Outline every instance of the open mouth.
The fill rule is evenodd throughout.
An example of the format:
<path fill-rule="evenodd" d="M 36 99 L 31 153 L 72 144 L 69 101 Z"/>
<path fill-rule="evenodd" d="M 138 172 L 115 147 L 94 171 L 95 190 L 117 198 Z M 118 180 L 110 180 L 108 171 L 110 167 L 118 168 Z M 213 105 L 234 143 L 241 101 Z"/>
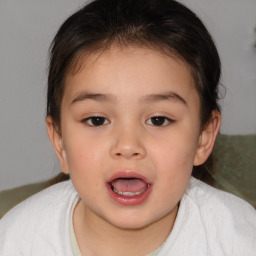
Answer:
<path fill-rule="evenodd" d="M 152 191 L 153 185 L 147 178 L 134 172 L 130 172 L 123 171 L 125 172 L 118 172 L 107 181 L 106 186 L 108 192 L 110 196 L 113 200 L 119 204 L 127 206 L 133 206 L 144 203 L 150 195 Z"/>
<path fill-rule="evenodd" d="M 127 197 L 131 197 L 138 196 L 144 193 L 150 186 L 151 185 L 143 180 L 144 179 L 133 177 L 128 177 L 130 178 L 125 177 L 121 177 L 121 178 L 114 179 L 110 184 L 112 191 L 117 194 L 123 196 Z"/>

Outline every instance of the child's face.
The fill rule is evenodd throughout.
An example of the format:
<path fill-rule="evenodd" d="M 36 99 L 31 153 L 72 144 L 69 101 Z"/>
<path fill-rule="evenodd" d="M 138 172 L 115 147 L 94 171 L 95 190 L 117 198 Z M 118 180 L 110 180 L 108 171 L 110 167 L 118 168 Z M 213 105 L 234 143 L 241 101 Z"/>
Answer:
<path fill-rule="evenodd" d="M 87 220 L 100 219 L 115 226 L 125 228 L 139 228 L 168 218 L 170 222 L 174 222 L 180 200 L 187 186 L 192 170 L 193 164 L 201 164 L 208 156 L 202 157 L 200 125 L 200 104 L 198 94 L 193 84 L 193 80 L 187 66 L 182 62 L 166 56 L 152 50 L 132 47 L 120 49 L 114 47 L 100 55 L 93 55 L 86 59 L 78 73 L 67 78 L 65 91 L 61 108 L 61 127 L 62 135 L 55 134 L 55 146 L 63 171 L 70 174 L 73 183 L 81 198 Z M 126 180 L 121 178 L 135 178 Z"/>

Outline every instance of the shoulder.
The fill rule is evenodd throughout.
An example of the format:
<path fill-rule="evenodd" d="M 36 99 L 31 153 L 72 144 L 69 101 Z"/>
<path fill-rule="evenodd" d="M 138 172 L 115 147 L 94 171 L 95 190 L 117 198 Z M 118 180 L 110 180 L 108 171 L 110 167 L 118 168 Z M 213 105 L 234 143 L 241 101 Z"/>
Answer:
<path fill-rule="evenodd" d="M 30 246 L 31 241 L 38 241 L 32 245 L 36 246 L 44 247 L 43 243 L 49 244 L 50 239 L 56 239 L 57 232 L 64 232 L 64 236 L 68 225 L 68 219 L 70 210 L 74 201 L 77 196 L 77 194 L 70 180 L 65 182 L 62 182 L 52 186 L 36 194 L 22 202 L 9 211 L 0 221 L 0 241 L 1 239 L 0 251 L 5 250 L 2 246 L 6 248 L 9 247 L 10 242 L 17 247 L 21 248 Z M 41 238 L 45 238 L 48 237 L 47 241 Z"/>
<path fill-rule="evenodd" d="M 256 242 L 256 211 L 250 204 L 239 198 L 229 193 L 218 190 L 198 180 L 191 178 L 191 179 L 186 192 L 184 196 L 184 200 L 189 202 L 200 217 L 201 222 L 204 228 L 209 244 L 213 243 L 217 243 L 224 248 L 226 253 L 230 253 L 234 256 L 239 254 L 233 254 L 235 249 L 241 252 L 246 252 L 252 248 L 256 249 L 255 240 Z"/>
<path fill-rule="evenodd" d="M 246 215 L 251 216 L 254 220 L 256 212 L 254 208 L 248 203 L 244 200 L 230 193 L 226 192 L 220 190 L 210 186 L 203 182 L 196 179 L 192 177 L 189 183 L 186 191 L 184 195 L 201 209 L 207 208 L 207 210 L 210 206 L 212 210 L 217 211 L 219 207 L 228 211 L 232 211 L 233 215 L 236 216 Z"/>
<path fill-rule="evenodd" d="M 76 193 L 70 181 L 65 181 L 67 182 L 62 182 L 49 187 L 35 194 L 17 205 L 8 212 L 1 220 L 1 224 L 6 221 L 10 221 L 13 217 L 24 220 L 30 215 L 41 215 L 45 214 L 45 210 L 49 211 L 50 210 L 55 210 L 60 208 L 69 203 L 70 198 L 75 197 Z"/>

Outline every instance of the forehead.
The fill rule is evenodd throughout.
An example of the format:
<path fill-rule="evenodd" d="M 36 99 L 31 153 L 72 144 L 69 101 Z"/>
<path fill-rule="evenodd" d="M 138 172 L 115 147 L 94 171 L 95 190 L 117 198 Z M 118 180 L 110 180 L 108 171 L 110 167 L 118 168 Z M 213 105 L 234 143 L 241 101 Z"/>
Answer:
<path fill-rule="evenodd" d="M 117 98 L 131 95 L 134 97 L 149 94 L 157 94 L 164 91 L 172 91 L 185 98 L 198 97 L 197 92 L 194 85 L 194 81 L 188 65 L 180 59 L 174 56 L 171 57 L 163 54 L 158 51 L 151 49 L 139 47 L 113 47 L 99 53 L 95 53 L 81 57 L 77 63 L 75 71 L 68 74 L 66 80 L 64 97 L 73 98 L 78 94 L 86 90 L 92 90 L 97 93 L 115 94 Z"/>

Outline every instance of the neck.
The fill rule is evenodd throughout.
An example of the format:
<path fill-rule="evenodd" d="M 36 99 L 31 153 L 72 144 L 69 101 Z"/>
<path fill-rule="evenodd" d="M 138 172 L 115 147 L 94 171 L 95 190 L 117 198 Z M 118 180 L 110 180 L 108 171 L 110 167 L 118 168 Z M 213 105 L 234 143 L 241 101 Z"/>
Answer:
<path fill-rule="evenodd" d="M 81 253 L 88 256 L 92 255 L 96 256 L 101 255 L 121 255 L 125 256 L 132 255 L 146 255 L 157 249 L 166 239 L 173 227 L 177 212 L 178 206 L 173 210 L 175 213 L 174 215 L 172 211 L 172 216 L 169 214 L 145 227 L 138 229 L 124 229 L 114 226 L 95 214 L 93 218 L 88 218 L 89 214 L 87 213 L 88 209 L 86 209 L 80 201 L 74 211 L 74 228 L 77 240 Z"/>

